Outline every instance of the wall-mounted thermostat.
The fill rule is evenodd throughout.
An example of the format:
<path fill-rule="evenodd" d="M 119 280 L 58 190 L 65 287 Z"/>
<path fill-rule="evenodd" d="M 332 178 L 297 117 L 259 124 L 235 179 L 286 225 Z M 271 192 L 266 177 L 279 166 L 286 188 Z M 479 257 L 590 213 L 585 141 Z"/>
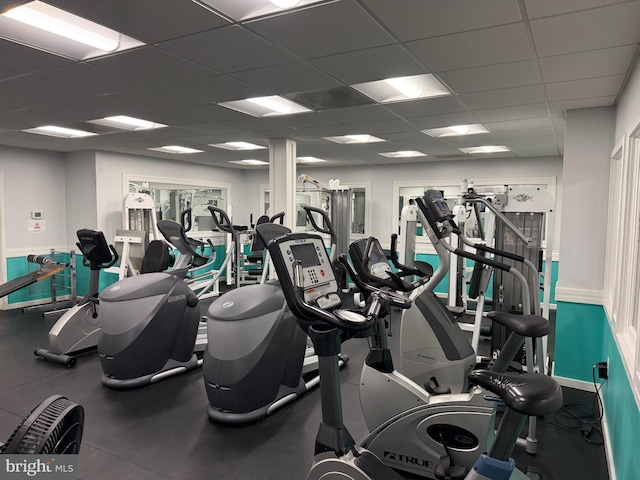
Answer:
<path fill-rule="evenodd" d="M 31 211 L 31 218 L 35 220 L 39 220 L 43 218 L 43 212 L 41 211 Z"/>

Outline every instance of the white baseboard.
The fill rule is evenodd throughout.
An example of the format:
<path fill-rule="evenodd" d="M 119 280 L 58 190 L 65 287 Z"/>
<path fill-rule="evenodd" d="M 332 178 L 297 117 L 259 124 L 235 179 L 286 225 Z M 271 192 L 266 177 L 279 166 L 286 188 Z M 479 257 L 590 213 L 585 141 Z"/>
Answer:
<path fill-rule="evenodd" d="M 615 465 L 613 460 L 612 449 L 608 428 L 608 424 L 606 414 L 604 410 L 602 413 L 602 431 L 604 443 L 605 452 L 607 461 L 607 465 L 609 474 L 609 480 L 616 480 Z"/>
<path fill-rule="evenodd" d="M 556 376 L 557 375 L 552 374 L 553 378 L 562 386 L 576 389 L 589 392 L 595 392 L 595 388 L 592 382 L 577 380 L 569 378 Z"/>

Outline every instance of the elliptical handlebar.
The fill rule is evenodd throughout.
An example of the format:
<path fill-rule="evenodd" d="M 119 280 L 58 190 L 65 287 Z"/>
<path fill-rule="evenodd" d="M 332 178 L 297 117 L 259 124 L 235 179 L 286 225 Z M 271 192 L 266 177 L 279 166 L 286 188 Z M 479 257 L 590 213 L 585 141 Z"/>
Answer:
<path fill-rule="evenodd" d="M 223 232 L 231 234 L 234 238 L 238 235 L 233 225 L 226 212 L 219 208 L 209 204 L 208 208 L 212 216 L 217 228 Z"/>
<path fill-rule="evenodd" d="M 330 220 L 326 212 L 319 208 L 305 205 L 303 208 L 307 213 L 307 217 L 315 230 L 321 233 L 330 235 L 332 244 L 336 243 L 337 236 L 333 228 Z M 312 213 L 317 213 L 321 215 L 325 226 L 322 227 L 318 225 L 313 216 Z"/>
<path fill-rule="evenodd" d="M 180 218 L 180 222 L 185 232 L 187 232 L 191 230 L 192 226 L 192 209 L 193 208 L 189 207 L 182 212 Z"/>
<path fill-rule="evenodd" d="M 282 211 L 278 213 L 277 213 L 270 217 L 269 222 L 270 223 L 278 223 L 281 225 L 285 224 L 284 223 L 284 219 L 285 213 L 286 212 Z"/>

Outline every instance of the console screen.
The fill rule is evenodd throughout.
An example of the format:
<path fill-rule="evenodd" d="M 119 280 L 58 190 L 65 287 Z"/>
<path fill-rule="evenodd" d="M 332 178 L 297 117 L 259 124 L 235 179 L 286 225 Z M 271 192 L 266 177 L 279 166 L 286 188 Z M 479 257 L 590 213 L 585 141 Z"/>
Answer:
<path fill-rule="evenodd" d="M 300 260 L 303 268 L 305 268 L 320 265 L 320 263 L 315 247 L 313 243 L 304 243 L 302 244 L 295 244 L 291 245 L 291 251 L 293 255 L 296 260 Z"/>

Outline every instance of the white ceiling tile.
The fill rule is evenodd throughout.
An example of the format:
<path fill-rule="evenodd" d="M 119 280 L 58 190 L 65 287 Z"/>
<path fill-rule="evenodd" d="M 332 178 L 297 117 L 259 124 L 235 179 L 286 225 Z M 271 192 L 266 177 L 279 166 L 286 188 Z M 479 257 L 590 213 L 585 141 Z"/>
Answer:
<path fill-rule="evenodd" d="M 507 120 L 513 120 L 548 116 L 548 112 L 546 104 L 542 103 L 525 105 L 479 110 L 474 111 L 475 116 L 482 122 L 493 122 Z"/>
<path fill-rule="evenodd" d="M 598 77 L 627 73 L 636 50 L 636 44 L 624 46 L 556 56 L 540 58 L 540 66 L 544 81 L 549 83 L 570 80 Z"/>
<path fill-rule="evenodd" d="M 430 2 L 420 1 L 404 2 L 400 8 L 397 3 L 386 0 L 363 0 L 364 4 L 403 41 L 407 41 L 438 36 L 465 31 L 518 22 L 522 20 L 517 2 L 509 0 L 493 0 L 489 2 L 483 2 L 463 0 L 453 0 Z M 464 11 L 464 15 L 459 14 Z"/>
<path fill-rule="evenodd" d="M 542 57 L 558 55 L 632 44 L 640 43 L 640 2 L 634 1 L 602 8 L 530 21 L 537 55 Z"/>
<path fill-rule="evenodd" d="M 236 25 L 201 33 L 159 44 L 159 48 L 219 72 L 226 73 L 275 65 L 294 61 L 295 58 L 242 27 Z"/>
<path fill-rule="evenodd" d="M 499 122 L 493 122 L 485 123 L 485 125 L 491 132 L 495 134 L 507 131 L 530 129 L 549 127 L 551 126 L 551 120 L 547 117 L 538 117 L 534 118 L 511 120 Z"/>
<path fill-rule="evenodd" d="M 126 73 L 136 78 L 142 79 L 154 84 L 163 84 L 210 76 L 217 72 L 153 47 L 145 47 L 123 52 L 116 55 L 105 57 L 90 61 L 94 65 L 121 73 Z"/>
<path fill-rule="evenodd" d="M 452 71 L 439 73 L 438 76 L 457 94 L 512 87 L 535 85 L 541 83 L 541 80 L 537 63 L 531 59 L 526 61 L 514 62 Z"/>
<path fill-rule="evenodd" d="M 565 0 L 561 1 L 555 0 L 524 0 L 528 18 L 531 19 L 553 16 L 581 10 L 586 10 L 623 2 L 627 0 Z"/>
<path fill-rule="evenodd" d="M 485 109 L 509 106 L 533 104 L 544 102 L 545 98 L 543 87 L 540 85 L 533 86 L 510 88 L 488 91 L 463 94 L 458 96 L 461 102 L 473 110 Z"/>
<path fill-rule="evenodd" d="M 246 83 L 257 87 L 273 94 L 281 94 L 306 91 L 326 89 L 342 86 L 342 84 L 308 64 L 301 62 L 280 65 L 239 72 L 232 76 Z"/>
<path fill-rule="evenodd" d="M 625 77 L 623 74 L 617 76 L 613 76 L 593 78 L 554 83 L 550 83 L 546 85 L 547 97 L 552 102 L 567 100 L 598 97 L 616 96 L 619 92 Z"/>
<path fill-rule="evenodd" d="M 523 24 L 518 23 L 509 25 L 415 41 L 406 43 L 407 47 L 425 67 L 432 71 L 437 72 L 532 59 L 532 47 L 529 43 Z"/>

